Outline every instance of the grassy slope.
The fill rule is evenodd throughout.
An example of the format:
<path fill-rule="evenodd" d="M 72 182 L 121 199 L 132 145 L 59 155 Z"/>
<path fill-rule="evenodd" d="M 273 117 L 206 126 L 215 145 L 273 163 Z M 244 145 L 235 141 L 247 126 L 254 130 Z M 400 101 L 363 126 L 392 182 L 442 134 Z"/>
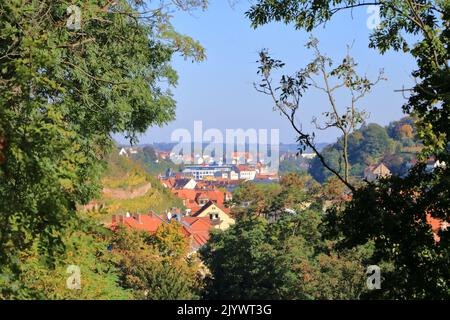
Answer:
<path fill-rule="evenodd" d="M 148 192 L 141 196 L 131 199 L 119 199 L 103 195 L 97 202 L 105 205 L 104 214 L 120 213 L 131 212 L 131 213 L 138 212 L 143 213 L 151 210 L 159 212 L 172 207 L 182 207 L 182 202 L 163 187 L 155 177 L 146 172 L 146 171 L 139 162 L 114 154 L 109 157 L 106 171 L 102 179 L 103 187 L 113 189 L 123 190 L 129 192 L 150 183 L 152 187 Z"/>

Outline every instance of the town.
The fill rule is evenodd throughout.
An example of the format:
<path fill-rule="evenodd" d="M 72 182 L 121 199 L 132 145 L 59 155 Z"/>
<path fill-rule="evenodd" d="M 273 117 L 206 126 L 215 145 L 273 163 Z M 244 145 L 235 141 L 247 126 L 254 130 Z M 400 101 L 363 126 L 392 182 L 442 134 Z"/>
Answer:
<path fill-rule="evenodd" d="M 268 170 L 262 161 L 254 165 L 254 157 L 251 152 L 232 152 L 232 164 L 224 164 L 222 159 L 218 160 L 200 155 L 190 155 L 180 156 L 188 163 L 194 161 L 195 165 L 188 164 L 182 166 L 179 172 L 175 172 L 172 168 L 167 168 L 164 173 L 157 176 L 159 183 L 182 201 L 183 208 L 168 208 L 161 212 L 134 213 L 112 214 L 111 223 L 105 223 L 108 228 L 113 229 L 119 225 L 123 225 L 134 230 L 141 230 L 153 235 L 161 224 L 169 224 L 173 221 L 179 223 L 182 231 L 188 240 L 191 254 L 196 252 L 207 243 L 211 230 L 218 229 L 224 231 L 235 223 L 230 206 L 233 200 L 232 191 L 243 182 L 247 181 L 264 184 L 277 183 L 281 180 L 278 171 Z M 367 166 L 364 170 L 364 180 L 371 182 L 391 176 L 391 170 L 382 162 Z M 280 161 L 300 158 L 309 162 L 317 156 L 313 153 L 298 153 L 287 151 L 281 154 Z M 119 157 L 132 158 L 143 152 L 143 147 L 130 147 L 122 146 L 117 149 Z M 174 156 L 173 152 L 154 149 L 154 164 L 163 161 L 170 161 Z M 427 220 L 433 227 L 435 240 L 439 239 L 437 234 L 440 229 L 447 229 L 447 224 L 428 215 Z M 430 172 L 435 168 L 443 166 L 441 162 L 430 159 L 427 163 L 426 169 Z M 408 168 L 413 166 L 417 160 L 405 164 Z"/>
<path fill-rule="evenodd" d="M 221 0 L 0 0 L 0 300 L 178 300 L 170 303 L 102 308 L 131 318 L 131 310 L 144 310 L 167 318 L 255 316 L 280 318 L 283 309 L 297 316 L 308 305 L 315 316 L 330 308 L 313 303 L 294 305 L 295 300 L 450 300 L 450 0 L 397 0 L 393 1 Z M 37 309 L 38 303 L 27 309 L 11 304 L 12 312 Z M 419 304 L 418 309 L 445 310 L 445 305 L 428 309 Z M 414 312 L 411 304 L 396 304 Z M 85 310 L 76 306 L 68 312 Z"/>

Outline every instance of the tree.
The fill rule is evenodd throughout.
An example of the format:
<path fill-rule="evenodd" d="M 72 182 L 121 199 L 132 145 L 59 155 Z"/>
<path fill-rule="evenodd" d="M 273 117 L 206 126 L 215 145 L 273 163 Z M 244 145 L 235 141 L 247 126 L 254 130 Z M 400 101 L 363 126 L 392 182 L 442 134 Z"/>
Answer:
<path fill-rule="evenodd" d="M 119 284 L 119 271 L 114 265 L 114 256 L 108 249 L 110 231 L 97 225 L 89 218 L 81 217 L 76 226 L 76 230 L 72 230 L 65 234 L 63 239 L 66 251 L 59 254 L 54 266 L 49 266 L 46 255 L 41 253 L 38 247 L 38 242 L 34 243 L 32 247 L 19 254 L 20 268 L 19 278 L 11 277 L 4 273 L 0 279 L 0 299 L 41 299 L 46 300 L 59 299 L 76 299 L 80 300 L 93 299 L 105 300 L 116 299 L 132 299 L 132 292 L 123 288 Z M 75 289 L 68 288 L 67 283 L 71 275 L 69 266 L 79 267 L 80 273 L 80 289 Z"/>
<path fill-rule="evenodd" d="M 348 52 L 341 64 L 334 67 L 332 60 L 320 53 L 317 39 L 311 38 L 306 47 L 314 51 L 314 60 L 293 76 L 282 75 L 279 86 L 274 88 L 272 77 L 273 72 L 284 67 L 284 63 L 269 56 L 267 50 L 260 51 L 258 74 L 262 77 L 261 83 L 255 86 L 256 90 L 271 97 L 274 104 L 274 108 L 287 118 L 291 126 L 298 135 L 297 141 L 299 142 L 301 150 L 308 148 L 312 149 L 323 166 L 342 181 L 349 189 L 354 190 L 349 180 L 350 172 L 350 163 L 348 151 L 348 141 L 350 134 L 366 121 L 366 113 L 358 108 L 359 101 L 377 84 L 384 79 L 382 70 L 375 81 L 371 81 L 365 76 L 359 76 L 356 71 L 357 64 Z M 306 133 L 296 121 L 296 114 L 301 106 L 301 99 L 304 93 L 310 86 L 323 92 L 328 99 L 329 111 L 323 113 L 325 120 L 322 125 L 317 118 L 312 119 L 317 130 L 325 130 L 336 127 L 342 135 L 342 140 L 337 144 L 339 156 L 339 170 L 330 165 L 318 150 L 314 142 L 315 132 Z M 337 91 L 343 88 L 348 91 L 349 105 L 344 112 L 340 111 L 336 98 Z M 322 84 L 317 83 L 318 76 Z M 341 162 L 343 162 L 343 168 L 341 172 Z"/>
<path fill-rule="evenodd" d="M 316 27 L 329 21 L 342 12 L 349 11 L 374 5 L 380 9 L 380 25 L 371 33 L 369 47 L 377 49 L 382 53 L 392 49 L 410 54 L 417 62 L 419 68 L 412 73 L 417 83 L 413 88 L 401 91 L 412 93 L 408 101 L 403 107 L 405 112 L 418 118 L 418 129 L 419 135 L 427 147 L 426 153 L 439 153 L 445 150 L 449 136 L 449 130 L 446 119 L 449 107 L 449 101 L 448 97 L 450 89 L 448 85 L 450 76 L 448 60 L 450 56 L 448 46 L 450 35 L 448 22 L 450 7 L 448 1 L 415 0 L 375 1 L 349 0 L 326 1 L 288 0 L 258 0 L 246 14 L 255 28 L 273 21 L 282 21 L 287 24 L 294 23 L 296 28 L 310 32 Z M 417 37 L 407 37 L 412 34 Z"/>
<path fill-rule="evenodd" d="M 258 216 L 246 216 L 226 231 L 214 233 L 205 247 L 200 252 L 212 275 L 207 282 L 205 298 L 212 299 L 358 299 L 365 291 L 365 277 L 364 258 L 366 254 L 362 249 L 339 253 L 339 257 L 332 243 L 323 243 L 319 229 L 322 217 L 318 211 L 305 210 L 295 215 L 286 214 L 270 224 L 265 218 Z"/>
<path fill-rule="evenodd" d="M 384 155 L 393 153 L 394 142 L 387 134 L 386 129 L 376 124 L 369 124 L 363 126 L 358 130 L 349 135 L 347 139 L 348 159 L 351 166 L 350 174 L 354 177 L 363 177 L 364 171 L 368 165 L 374 164 L 382 159 Z M 322 152 L 323 157 L 329 164 L 333 168 L 338 172 L 342 172 L 342 167 L 340 164 L 340 157 L 339 153 L 342 137 L 335 143 L 327 146 Z M 319 182 L 323 182 L 333 174 L 323 167 L 321 161 L 317 159 L 313 159 L 309 171 L 314 178 Z"/>
<path fill-rule="evenodd" d="M 434 219 L 441 223 L 450 223 L 449 175 L 450 165 L 440 166 L 429 174 L 424 163 L 419 163 L 404 177 L 392 177 L 353 191 L 353 200 L 347 203 L 342 213 L 337 211 L 329 215 L 329 227 L 333 228 L 342 246 L 350 247 L 373 240 L 375 245 L 374 262 L 380 264 L 386 262 L 391 263 L 393 268 L 387 270 L 387 288 L 380 293 L 385 297 L 400 299 L 448 299 L 450 285 L 448 272 L 450 268 L 448 230 L 439 231 L 440 242 L 436 242 L 427 217 Z M 259 0 L 247 13 L 255 27 L 273 20 L 289 23 L 294 22 L 297 28 L 309 31 L 330 20 L 338 13 L 370 5 L 379 5 L 381 22 L 371 35 L 369 46 L 383 53 L 390 49 L 411 54 L 417 63 L 417 69 L 411 73 L 416 80 L 414 88 L 399 90 L 412 93 L 403 107 L 404 111 L 416 119 L 417 136 L 424 144 L 421 160 L 425 160 L 430 156 L 450 164 L 448 118 L 450 107 L 449 64 L 450 52 L 448 46 L 450 38 L 450 3 L 446 1 L 416 1 L 412 0 L 380 1 L 339 0 L 333 1 Z"/>
<path fill-rule="evenodd" d="M 112 240 L 113 251 L 116 256 L 116 265 L 120 273 L 119 282 L 122 287 L 132 291 L 135 299 L 160 300 L 169 300 L 192 299 L 198 298 L 202 285 L 198 272 L 199 268 L 199 262 L 195 256 L 188 257 L 188 242 L 182 233 L 178 224 L 174 222 L 167 226 L 163 225 L 158 228 L 156 235 L 150 235 L 144 232 L 129 230 L 124 227 L 117 230 Z"/>
<path fill-rule="evenodd" d="M 143 132 L 151 125 L 163 125 L 174 118 L 175 102 L 170 91 L 177 81 L 177 75 L 170 65 L 171 56 L 178 52 L 187 58 L 204 59 L 204 51 L 197 42 L 176 32 L 170 22 L 170 12 L 173 8 L 190 9 L 205 5 L 206 1 L 162 1 L 160 7 L 147 7 L 143 1 L 110 0 L 48 1 L 33 1 L 13 0 L 0 3 L 0 136 L 2 140 L 0 154 L 0 270 L 18 270 L 7 266 L 13 264 L 19 252 L 33 246 L 34 241 L 39 241 L 38 250 L 51 253 L 63 250 L 62 234 L 74 218 L 77 204 L 84 204 L 98 194 L 102 160 L 112 147 L 111 134 L 125 131 L 131 142 L 136 142 L 138 134 Z M 73 16 L 67 14 L 70 5 L 74 11 L 80 10 L 82 19 L 79 28 L 71 24 Z"/>
<path fill-rule="evenodd" d="M 386 132 L 384 128 L 376 124 L 370 124 L 360 130 L 363 139 L 359 140 L 359 144 L 355 144 L 353 152 L 354 159 L 351 159 L 355 162 L 366 162 L 367 157 L 371 157 L 376 159 L 379 158 L 386 153 L 392 152 L 393 142 L 389 137 Z"/>
<path fill-rule="evenodd" d="M 347 250 L 336 251 L 336 241 L 324 240 L 322 227 L 324 220 L 321 205 L 322 192 L 316 188 L 316 184 L 309 177 L 290 174 L 282 178 L 280 191 L 270 196 L 271 201 L 267 201 L 260 211 L 256 211 L 254 207 L 248 207 L 245 215 L 240 215 L 235 224 L 226 231 L 214 232 L 206 245 L 201 249 L 200 254 L 211 274 L 206 280 L 205 298 L 212 299 L 356 299 L 365 294 L 365 266 L 371 256 L 372 248 L 370 244 Z M 305 201 L 310 201 L 309 206 L 305 206 Z M 334 178 L 343 186 L 341 180 Z M 286 211 L 286 207 L 292 210 Z"/>
<path fill-rule="evenodd" d="M 444 190 L 440 188 L 430 187 L 439 182 L 433 182 L 435 173 L 427 174 L 410 174 L 404 178 L 394 177 L 384 180 L 377 185 L 373 184 L 357 190 L 353 195 L 353 199 L 345 205 L 342 211 L 334 210 L 330 211 L 326 220 L 327 226 L 332 238 L 339 239 L 339 248 L 346 248 L 352 247 L 374 241 L 374 250 L 372 261 L 380 267 L 387 262 L 392 268 L 382 268 L 383 282 L 381 292 L 376 292 L 371 296 L 393 299 L 446 299 L 450 298 L 449 267 L 450 263 L 449 246 L 449 232 L 443 229 L 432 230 L 429 223 L 429 217 L 440 213 L 445 214 L 449 211 L 439 212 L 443 208 L 448 208 L 448 200 Z M 436 243 L 434 231 L 441 238 Z M 417 167 L 412 171 L 418 171 Z"/>
<path fill-rule="evenodd" d="M 400 127 L 400 134 L 402 138 L 404 138 L 411 139 L 413 136 L 413 129 L 411 125 L 405 124 Z"/>
<path fill-rule="evenodd" d="M 320 160 L 316 157 L 312 160 L 308 171 L 311 176 L 319 182 L 322 183 L 326 181 L 330 177 L 333 175 L 330 171 L 325 168 Z M 333 145 L 327 145 L 321 152 L 323 157 L 330 167 L 334 168 L 335 171 L 340 171 L 339 166 L 339 153 Z"/>
<path fill-rule="evenodd" d="M 245 181 L 238 186 L 233 192 L 233 199 L 231 204 L 233 208 L 232 213 L 236 216 L 244 215 L 250 210 L 254 213 L 259 214 L 263 214 L 264 209 L 272 200 L 272 196 L 278 193 L 280 187 L 276 185 L 258 185 L 250 181 Z"/>

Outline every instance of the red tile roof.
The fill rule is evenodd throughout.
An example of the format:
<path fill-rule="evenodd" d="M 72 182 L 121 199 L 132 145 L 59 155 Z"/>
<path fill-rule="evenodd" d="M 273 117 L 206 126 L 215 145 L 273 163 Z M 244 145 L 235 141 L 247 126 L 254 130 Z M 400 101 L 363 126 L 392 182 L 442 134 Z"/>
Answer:
<path fill-rule="evenodd" d="M 176 180 L 175 178 L 171 177 L 169 178 L 161 178 L 160 181 L 163 186 L 167 188 L 171 188 L 170 189 L 174 187 Z"/>
<path fill-rule="evenodd" d="M 195 217 L 183 217 L 182 221 L 184 232 L 191 240 L 191 249 L 196 250 L 205 244 L 209 239 L 209 233 L 212 228 L 211 220 L 207 217 L 201 217 L 203 218 Z"/>
<path fill-rule="evenodd" d="M 113 221 L 109 228 L 114 229 L 117 225 L 122 224 L 130 228 L 137 230 L 145 231 L 151 233 L 155 233 L 160 225 L 164 223 L 163 219 L 157 215 L 153 213 L 147 214 L 138 214 L 133 216 L 127 217 L 122 216 L 118 218 L 113 216 Z"/>
<path fill-rule="evenodd" d="M 192 217 L 186 216 L 181 218 L 181 231 L 190 241 L 191 250 L 194 251 L 204 245 L 209 240 L 209 232 L 213 227 L 209 217 Z M 168 223 L 167 217 L 161 217 L 153 213 L 141 214 L 127 217 L 121 216 L 113 216 L 113 221 L 109 227 L 113 230 L 120 224 L 122 224 L 131 229 L 144 231 L 152 234 L 156 232 L 159 226 L 160 226 L 164 223 Z"/>
<path fill-rule="evenodd" d="M 225 193 L 219 190 L 201 190 L 181 189 L 176 190 L 171 190 L 176 196 L 184 200 L 184 204 L 186 207 L 193 206 L 199 206 L 199 200 L 210 200 L 219 205 L 223 205 L 225 198 Z"/>
<path fill-rule="evenodd" d="M 437 218 L 432 217 L 430 214 L 427 214 L 426 219 L 427 223 L 430 224 L 431 227 L 433 232 L 434 238 L 435 241 L 438 242 L 440 241 L 440 237 L 438 235 L 439 231 L 442 230 L 447 229 L 449 225 L 444 221 L 441 220 Z"/>
<path fill-rule="evenodd" d="M 255 171 L 256 169 L 252 167 L 245 165 L 239 165 L 236 167 L 240 170 L 238 171 Z"/>

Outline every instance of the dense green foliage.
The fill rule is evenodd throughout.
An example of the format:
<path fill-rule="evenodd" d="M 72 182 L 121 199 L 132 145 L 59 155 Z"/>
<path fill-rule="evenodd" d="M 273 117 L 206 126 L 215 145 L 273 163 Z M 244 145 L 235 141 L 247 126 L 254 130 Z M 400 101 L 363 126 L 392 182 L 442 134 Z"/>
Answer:
<path fill-rule="evenodd" d="M 307 172 L 308 170 L 310 160 L 302 158 L 295 159 L 289 158 L 291 159 L 285 159 L 281 161 L 280 160 L 279 169 L 279 174 L 296 173 L 303 174 Z"/>
<path fill-rule="evenodd" d="M 22 251 L 35 249 L 54 265 L 57 254 L 65 251 L 64 237 L 76 219 L 76 205 L 86 203 L 97 195 L 100 187 L 101 161 L 112 148 L 111 133 L 125 132 L 132 142 L 151 125 L 162 125 L 174 119 L 175 102 L 169 89 L 177 84 L 177 75 L 170 65 L 172 55 L 178 52 L 184 56 L 199 60 L 204 58 L 203 48 L 189 37 L 178 34 L 172 25 L 169 13 L 176 6 L 182 9 L 192 9 L 207 4 L 204 0 L 192 1 L 160 2 L 157 7 L 148 7 L 141 1 L 74 0 L 12 0 L 0 2 L 0 258 L 0 273 L 7 277 L 18 276 L 20 269 L 16 264 Z M 81 13 L 80 29 L 69 24 L 75 13 L 66 11 L 71 4 L 77 6 Z"/>
<path fill-rule="evenodd" d="M 5 299 L 126 299 L 132 298 L 132 292 L 119 286 L 119 269 L 115 267 L 115 258 L 107 249 L 112 237 L 109 231 L 92 223 L 90 217 L 82 217 L 77 221 L 76 231 L 71 231 L 62 238 L 66 251 L 56 257 L 56 262 L 51 268 L 47 260 L 49 258 L 39 250 L 37 242 L 30 248 L 19 255 L 20 267 L 19 278 L 9 276 L 5 273 L 0 279 L 0 298 Z M 71 274 L 67 272 L 69 265 L 74 265 L 80 267 L 80 282 L 81 286 L 79 290 L 68 289 L 66 283 Z"/>
<path fill-rule="evenodd" d="M 374 164 L 383 163 L 391 170 L 392 174 L 402 176 L 407 173 L 408 163 L 416 157 L 421 149 L 421 143 L 415 139 L 415 126 L 412 119 L 407 117 L 391 123 L 385 128 L 375 124 L 369 124 L 356 131 L 349 136 L 348 143 L 348 149 L 350 165 L 350 172 L 352 176 L 362 178 L 367 167 Z M 339 172 L 343 172 L 343 167 L 339 162 L 340 157 L 338 152 L 342 147 L 342 139 L 338 139 L 336 143 L 329 145 L 323 149 L 322 154 L 325 159 L 333 168 Z M 318 158 L 312 160 L 309 172 L 317 181 L 323 182 L 333 174 L 324 168 Z"/>
<path fill-rule="evenodd" d="M 344 210 L 330 210 L 327 220 L 328 231 L 332 238 L 340 239 L 338 247 L 345 248 L 352 247 L 374 241 L 375 251 L 372 259 L 380 266 L 386 262 L 392 265 L 392 269 L 382 268 L 383 279 L 382 290 L 373 292 L 374 296 L 389 299 L 448 299 L 450 295 L 449 283 L 450 275 L 450 268 L 449 231 L 438 230 L 439 243 L 435 242 L 434 236 L 425 213 L 430 211 L 434 213 L 447 214 L 448 211 L 438 212 L 448 205 L 447 195 L 442 187 L 435 185 L 443 182 L 434 180 L 439 173 L 421 174 L 411 173 L 405 178 L 392 177 L 378 184 L 359 189 L 354 193 L 352 201 L 345 205 Z"/>
<path fill-rule="evenodd" d="M 135 231 L 120 227 L 114 232 L 94 223 L 89 215 L 78 219 L 77 231 L 72 231 L 63 238 L 66 250 L 58 259 L 54 267 L 49 267 L 46 256 L 40 253 L 36 245 L 20 254 L 20 277 L 17 279 L 3 275 L 0 279 L 0 299 L 98 299 L 102 300 L 121 299 L 192 299 L 197 298 L 202 287 L 202 279 L 199 274 L 199 262 L 196 256 L 187 256 L 189 246 L 185 237 L 181 232 L 178 224 L 162 225 L 154 235 Z M 69 289 L 66 284 L 71 274 L 67 272 L 70 265 L 80 267 L 80 289 Z"/>
<path fill-rule="evenodd" d="M 67 0 L 10 0 L 0 2 L 0 299 L 195 299 L 199 297 L 237 299 L 356 299 L 364 297 L 399 299 L 448 299 L 450 295 L 450 234 L 448 229 L 432 230 L 429 221 L 450 222 L 450 154 L 449 150 L 450 86 L 450 2 L 446 0 L 399 0 L 374 2 L 380 6 L 381 24 L 371 34 L 369 46 L 383 53 L 391 49 L 410 54 L 418 64 L 412 75 L 417 81 L 403 110 L 410 116 L 385 128 L 371 124 L 353 132 L 348 138 L 351 177 L 346 187 L 314 160 L 310 173 L 321 185 L 308 175 L 286 174 L 280 184 L 257 185 L 247 181 L 235 190 L 231 207 L 237 223 L 226 231 L 216 231 L 200 253 L 210 272 L 204 284 L 201 264 L 196 255 L 188 255 L 188 244 L 177 223 L 161 226 L 154 236 L 121 228 L 115 232 L 98 225 L 90 214 L 77 212 L 78 207 L 99 196 L 100 188 L 131 190 L 150 183 L 153 190 L 139 200 L 107 199 L 105 204 L 118 210 L 136 211 L 161 208 L 179 204 L 156 180 L 129 159 L 107 158 L 113 148 L 111 134 L 125 132 L 132 143 L 151 125 L 162 125 L 174 119 L 175 102 L 169 89 L 177 84 L 177 75 L 169 63 L 177 51 L 187 58 L 204 59 L 204 52 L 197 42 L 176 32 L 170 22 L 172 4 L 184 10 L 206 6 L 206 0 L 179 0 L 160 3 L 161 7 L 146 6 L 143 1 Z M 354 0 L 257 0 L 247 14 L 255 27 L 273 21 L 284 21 L 308 32 L 341 12 L 367 6 L 369 2 Z M 367 185 L 359 180 L 366 165 L 383 161 L 396 175 Z M 365 268 L 369 264 L 378 264 L 382 271 L 382 290 L 367 292 Z M 340 140 L 322 151 L 334 171 L 341 171 L 338 151 L 344 142 Z M 68 265 L 80 266 L 81 290 L 67 289 Z M 69 5 L 78 5 L 82 14 L 80 29 L 67 27 Z M 153 150 L 146 148 L 138 160 L 148 164 L 156 160 Z M 424 163 L 430 156 L 447 164 L 428 171 Z M 422 161 L 409 171 L 403 165 L 419 152 Z M 348 61 L 337 69 L 345 72 Z M 295 84 L 302 90 L 305 82 Z"/>
<path fill-rule="evenodd" d="M 116 265 L 120 273 L 119 283 L 123 287 L 133 292 L 134 298 L 138 299 L 159 300 L 174 300 L 198 298 L 202 286 L 202 282 L 199 272 L 199 261 L 195 255 L 187 256 L 189 246 L 185 236 L 181 233 L 179 225 L 174 222 L 169 225 L 163 225 L 159 227 L 157 232 L 154 236 L 144 232 L 138 232 L 120 228 L 114 235 L 112 242 L 113 251 L 117 259 Z"/>
<path fill-rule="evenodd" d="M 334 248 L 334 242 L 323 240 L 321 228 L 323 213 L 318 209 L 321 205 L 317 196 L 318 203 L 309 203 L 305 209 L 305 201 L 310 201 L 314 186 L 309 185 L 309 180 L 294 174 L 290 174 L 281 182 L 281 189 L 266 200 L 265 205 L 254 201 L 247 209 L 247 214 L 238 215 L 237 223 L 227 231 L 215 233 L 201 253 L 211 273 L 211 277 L 207 283 L 205 298 L 222 299 L 357 299 L 366 293 L 365 280 L 365 264 L 371 256 L 370 246 L 361 247 L 338 253 Z M 295 208 L 296 213 L 283 211 Z M 259 208 L 261 214 L 256 213 Z"/>

